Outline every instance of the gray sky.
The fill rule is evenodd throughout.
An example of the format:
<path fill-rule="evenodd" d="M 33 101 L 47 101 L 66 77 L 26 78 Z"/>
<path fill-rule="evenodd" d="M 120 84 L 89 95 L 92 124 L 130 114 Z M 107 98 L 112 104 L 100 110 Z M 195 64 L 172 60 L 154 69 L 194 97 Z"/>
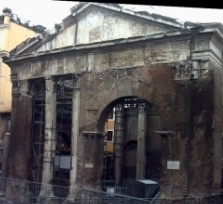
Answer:
<path fill-rule="evenodd" d="M 27 21 L 25 20 L 30 20 L 30 25 L 36 25 L 40 24 L 48 28 L 53 28 L 55 23 L 61 23 L 64 18 L 70 14 L 70 8 L 79 2 L 63 1 L 41 0 L 0 0 L 0 13 L 4 7 L 8 7 L 12 9 L 13 13 L 17 14 L 21 18 L 22 22 Z M 128 5 L 124 6 L 135 10 L 145 10 L 151 13 L 156 13 L 178 19 L 181 22 L 187 21 L 198 22 L 219 22 L 223 24 L 223 9 L 206 9 L 196 8 L 172 7 L 156 6 L 152 5 L 152 8 L 147 5 L 143 6 L 143 5 L 138 6 L 136 5 Z"/>

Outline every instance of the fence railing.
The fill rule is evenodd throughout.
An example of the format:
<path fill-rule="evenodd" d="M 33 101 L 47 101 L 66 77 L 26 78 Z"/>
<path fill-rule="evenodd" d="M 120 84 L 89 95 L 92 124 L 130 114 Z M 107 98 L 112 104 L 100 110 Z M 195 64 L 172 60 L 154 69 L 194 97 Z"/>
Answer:
<path fill-rule="evenodd" d="M 168 199 L 150 198 L 152 199 L 144 198 L 137 198 L 119 194 L 117 193 L 110 193 L 88 189 L 83 189 L 75 190 L 68 187 L 59 186 L 47 184 L 43 184 L 34 182 L 5 178 L 0 177 L 0 204 L 14 204 L 12 203 L 21 204 L 47 204 L 51 203 L 60 204 L 72 203 L 77 204 L 133 204 L 223 204 L 223 194 L 216 195 L 200 198 L 176 198 Z"/>
<path fill-rule="evenodd" d="M 70 188 L 68 187 L 54 185 L 48 184 L 44 184 L 40 183 L 14 179 L 8 178 L 4 178 L 0 177 L 0 199 L 1 197 L 0 203 L 4 201 L 6 203 L 25 203 L 29 204 L 38 203 L 48 203 L 48 200 L 57 200 L 56 203 L 60 203 L 64 202 L 67 198 L 69 193 Z M 72 200 L 74 200 L 74 195 L 76 194 L 73 194 Z"/>
<path fill-rule="evenodd" d="M 206 197 L 198 198 L 182 197 L 184 198 L 170 198 L 166 199 L 152 198 L 138 198 L 122 195 L 98 191 L 94 191 L 89 189 L 82 189 L 78 192 L 82 195 L 79 195 L 76 199 L 74 203 L 83 204 L 111 204 L 115 203 L 130 204 L 223 204 L 223 194 L 215 195 Z"/>
<path fill-rule="evenodd" d="M 119 194 L 114 193 L 110 193 L 92 190 L 90 189 L 83 189 L 79 190 L 78 194 L 75 199 L 74 201 L 76 201 L 73 203 L 84 204 L 114 204 L 118 203 L 127 204 L 146 204 L 150 203 L 148 200 L 137 198 Z"/>

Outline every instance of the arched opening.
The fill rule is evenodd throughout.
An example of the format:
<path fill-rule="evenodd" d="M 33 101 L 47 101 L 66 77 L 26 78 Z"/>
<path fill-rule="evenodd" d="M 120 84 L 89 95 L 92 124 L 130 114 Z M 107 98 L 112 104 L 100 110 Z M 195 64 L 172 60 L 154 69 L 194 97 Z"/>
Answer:
<path fill-rule="evenodd" d="M 116 100 L 109 104 L 103 111 L 98 122 L 98 130 L 104 132 L 105 132 L 104 145 L 104 157 L 102 190 L 113 187 L 124 187 L 127 181 L 138 179 L 154 179 L 159 180 L 159 178 L 154 178 L 158 175 L 156 170 L 159 171 L 161 158 L 159 153 L 161 144 L 160 136 L 155 132 L 160 129 L 160 119 L 153 105 L 146 100 L 136 97 L 124 97 Z M 154 163 L 154 159 L 156 162 L 156 166 L 149 165 Z M 149 174 L 154 171 L 156 172 L 154 175 Z"/>

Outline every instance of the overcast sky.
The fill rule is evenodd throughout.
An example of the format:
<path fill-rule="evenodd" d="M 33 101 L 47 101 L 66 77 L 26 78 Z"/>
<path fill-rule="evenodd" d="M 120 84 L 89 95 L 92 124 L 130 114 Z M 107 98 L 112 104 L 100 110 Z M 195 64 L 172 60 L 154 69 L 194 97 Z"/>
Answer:
<path fill-rule="evenodd" d="M 12 9 L 13 13 L 17 14 L 21 18 L 22 22 L 27 20 L 31 20 L 29 25 L 36 25 L 40 24 L 48 28 L 53 28 L 55 23 L 61 23 L 64 18 L 70 14 L 70 8 L 79 2 L 63 1 L 41 0 L 0 0 L 0 13 L 4 7 L 8 7 Z M 128 5 L 125 7 L 137 10 L 145 10 L 151 13 L 156 13 L 178 19 L 181 22 L 187 21 L 198 22 L 219 22 L 223 24 L 223 9 L 209 9 L 193 8 L 156 6 L 152 5 L 152 8 L 147 5 L 143 6 L 143 5 L 138 6 L 136 5 Z"/>

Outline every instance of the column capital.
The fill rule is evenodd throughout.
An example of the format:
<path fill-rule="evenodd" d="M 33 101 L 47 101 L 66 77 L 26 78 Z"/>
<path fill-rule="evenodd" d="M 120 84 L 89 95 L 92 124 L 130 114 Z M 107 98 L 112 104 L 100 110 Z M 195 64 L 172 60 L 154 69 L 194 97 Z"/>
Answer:
<path fill-rule="evenodd" d="M 29 95 L 30 97 L 30 84 L 29 80 L 22 80 L 24 81 L 19 81 L 18 84 L 18 91 L 21 96 L 28 96 Z"/>
<path fill-rule="evenodd" d="M 74 86 L 74 90 L 80 90 L 80 75 L 75 75 L 75 80 L 74 78 L 75 81 Z"/>
<path fill-rule="evenodd" d="M 146 110 L 148 107 L 146 103 L 139 103 L 138 105 L 138 109 L 141 110 Z"/>
<path fill-rule="evenodd" d="M 54 77 L 50 76 L 46 76 L 45 79 L 46 92 L 49 91 L 55 91 L 56 89 L 56 79 Z"/>
<path fill-rule="evenodd" d="M 51 75 L 46 76 L 45 77 L 44 76 L 45 80 L 56 81 L 56 78 Z"/>
<path fill-rule="evenodd" d="M 121 104 L 119 104 L 115 106 L 115 111 L 121 111 L 123 109 L 123 105 Z"/>

